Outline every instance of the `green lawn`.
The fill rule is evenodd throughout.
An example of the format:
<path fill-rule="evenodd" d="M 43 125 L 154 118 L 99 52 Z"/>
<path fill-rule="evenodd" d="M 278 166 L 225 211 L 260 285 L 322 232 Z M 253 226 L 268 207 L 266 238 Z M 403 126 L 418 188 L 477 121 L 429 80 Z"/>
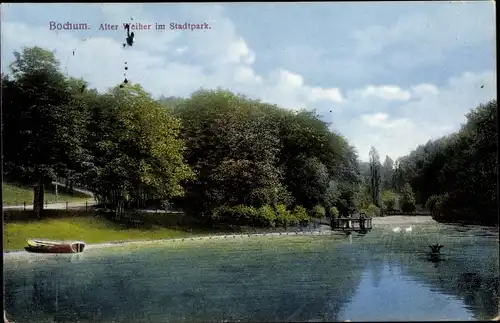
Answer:
<path fill-rule="evenodd" d="M 20 186 L 15 184 L 7 183 L 2 183 L 3 195 L 3 199 L 4 205 L 22 205 L 25 201 L 27 205 L 31 205 L 33 202 L 34 193 L 32 188 Z M 81 193 L 76 192 L 73 196 L 64 192 L 65 188 L 60 186 L 58 188 L 58 199 L 56 199 L 55 190 L 55 185 L 51 185 L 46 187 L 45 194 L 45 199 L 48 203 L 61 202 L 81 202 L 94 200 L 92 198 Z"/>
<path fill-rule="evenodd" d="M 180 237 L 194 235 L 185 231 L 164 228 L 144 229 L 128 229 L 108 220 L 99 217 L 89 216 L 76 217 L 53 219 L 35 220 L 27 222 L 14 222 L 5 224 L 4 237 L 4 250 L 8 251 L 17 250 L 22 250 L 26 245 L 26 240 L 32 238 L 42 238 L 60 240 L 82 240 L 88 243 L 100 243 L 112 241 L 129 240 L 149 240 Z"/>

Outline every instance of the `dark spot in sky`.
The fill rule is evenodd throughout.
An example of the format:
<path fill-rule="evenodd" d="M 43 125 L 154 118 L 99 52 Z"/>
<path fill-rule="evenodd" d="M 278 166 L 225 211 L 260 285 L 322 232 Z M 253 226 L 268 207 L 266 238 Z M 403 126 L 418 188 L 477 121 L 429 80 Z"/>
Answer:
<path fill-rule="evenodd" d="M 484 88 L 484 85 L 481 85 L 481 88 Z"/>
<path fill-rule="evenodd" d="M 127 32 L 126 41 L 127 42 L 123 43 L 123 47 L 127 46 L 125 45 L 132 46 L 133 46 L 134 39 L 135 35 L 134 32 L 130 33 L 130 26 L 129 24 L 125 24 L 125 28 Z"/>

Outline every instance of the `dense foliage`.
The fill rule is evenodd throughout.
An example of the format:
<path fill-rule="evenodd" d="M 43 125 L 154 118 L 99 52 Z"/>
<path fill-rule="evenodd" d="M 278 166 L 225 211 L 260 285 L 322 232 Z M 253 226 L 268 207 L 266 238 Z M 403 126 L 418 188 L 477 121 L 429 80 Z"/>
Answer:
<path fill-rule="evenodd" d="M 16 52 L 10 75 L 2 75 L 2 100 L 4 115 L 4 152 L 6 179 L 33 185 L 35 192 L 35 210 L 40 214 L 43 210 L 43 186 L 56 178 L 63 178 L 92 190 L 100 203 L 119 215 L 128 209 L 135 209 L 166 202 L 180 206 L 188 213 L 207 223 L 214 221 L 261 226 L 283 226 L 305 224 L 313 217 L 345 216 L 358 209 L 377 217 L 383 209 L 402 209 L 409 213 L 413 212 L 415 202 L 423 204 L 431 195 L 436 195 L 432 209 L 438 217 L 455 216 L 456 212 L 470 208 L 477 214 L 496 205 L 496 189 L 491 180 L 496 174 L 496 142 L 488 138 L 496 129 L 496 101 L 480 108 L 469 116 L 469 122 L 459 134 L 432 144 L 432 150 L 420 148 L 409 156 L 395 162 L 387 156 L 382 166 L 375 148 L 370 151 L 370 163 L 359 163 L 355 149 L 339 134 L 331 131 L 328 126 L 315 112 L 303 111 L 297 113 L 220 89 L 196 91 L 189 98 L 165 97 L 154 99 L 137 84 L 113 88 L 102 94 L 88 88 L 84 80 L 70 78 L 61 73 L 59 63 L 49 51 L 35 47 Z M 479 202 L 469 193 L 466 200 L 461 194 L 476 191 L 483 199 Z M 486 157 L 477 161 L 479 155 Z"/>
<path fill-rule="evenodd" d="M 467 115 L 467 121 L 458 132 L 434 141 L 429 141 L 398 161 L 398 168 L 399 176 L 409 183 L 415 194 L 415 199 L 418 204 L 425 205 L 436 219 L 444 221 L 459 221 L 490 224 L 498 223 L 498 193 L 497 189 L 498 173 L 497 101 L 493 100 L 485 104 L 482 104 Z"/>

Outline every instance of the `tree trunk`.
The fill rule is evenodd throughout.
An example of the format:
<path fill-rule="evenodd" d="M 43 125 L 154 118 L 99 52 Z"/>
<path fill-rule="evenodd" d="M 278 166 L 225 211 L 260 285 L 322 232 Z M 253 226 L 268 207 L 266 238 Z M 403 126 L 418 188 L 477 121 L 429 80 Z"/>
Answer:
<path fill-rule="evenodd" d="M 40 215 L 43 215 L 44 205 L 44 197 L 45 189 L 43 181 L 42 181 L 40 185 L 39 202 L 39 203 L 41 207 L 41 211 Z"/>
<path fill-rule="evenodd" d="M 39 219 L 41 218 L 44 206 L 44 185 L 42 180 L 40 180 L 34 187 L 34 191 L 33 210 L 37 218 Z"/>

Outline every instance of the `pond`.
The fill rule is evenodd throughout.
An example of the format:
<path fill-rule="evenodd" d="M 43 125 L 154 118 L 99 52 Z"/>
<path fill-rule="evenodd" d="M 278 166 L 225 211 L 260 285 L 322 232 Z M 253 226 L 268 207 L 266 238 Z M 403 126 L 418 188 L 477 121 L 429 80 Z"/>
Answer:
<path fill-rule="evenodd" d="M 411 232 L 393 233 L 390 225 L 378 226 L 366 235 L 353 234 L 349 237 L 341 234 L 312 236 L 242 237 L 193 241 L 189 240 L 105 248 L 90 248 L 80 255 L 30 255 L 20 259 L 8 258 L 4 267 L 6 279 L 6 308 L 9 319 L 20 322 L 223 322 L 376 320 L 474 320 L 489 319 L 498 314 L 499 296 L 498 229 L 436 224 L 416 224 Z M 439 257 L 430 257 L 428 245 L 439 242 L 444 245 Z"/>

